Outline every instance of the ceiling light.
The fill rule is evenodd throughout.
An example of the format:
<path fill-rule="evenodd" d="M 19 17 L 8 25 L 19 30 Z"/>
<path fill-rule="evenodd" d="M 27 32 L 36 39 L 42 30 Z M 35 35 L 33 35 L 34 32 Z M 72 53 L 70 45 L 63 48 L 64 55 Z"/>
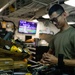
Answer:
<path fill-rule="evenodd" d="M 68 24 L 75 24 L 75 22 L 68 22 Z"/>
<path fill-rule="evenodd" d="M 74 3 L 75 0 L 67 0 L 69 1 L 65 1 L 64 3 L 71 6 L 75 7 L 75 1 Z"/>
<path fill-rule="evenodd" d="M 44 15 L 41 17 L 48 19 L 50 18 L 48 14 Z"/>
<path fill-rule="evenodd" d="M 34 19 L 33 22 L 38 22 L 38 20 L 36 19 Z"/>

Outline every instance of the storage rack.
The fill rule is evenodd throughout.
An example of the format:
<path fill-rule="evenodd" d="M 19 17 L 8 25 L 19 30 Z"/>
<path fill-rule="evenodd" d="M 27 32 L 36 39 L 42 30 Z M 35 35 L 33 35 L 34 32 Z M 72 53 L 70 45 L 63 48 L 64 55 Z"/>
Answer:
<path fill-rule="evenodd" d="M 5 74 L 7 75 L 8 72 L 8 75 L 15 75 L 14 73 L 15 71 L 13 70 L 17 69 L 20 69 L 28 67 L 27 66 L 27 62 L 23 61 L 25 59 L 23 58 L 28 58 L 29 56 L 30 55 L 26 53 L 16 52 L 12 52 L 9 50 L 4 49 L 4 46 L 7 45 L 12 46 L 14 44 L 12 42 L 4 40 L 1 38 L 0 39 L 0 57 L 2 61 L 0 61 L 1 64 L 3 60 L 4 64 L 2 65 L 0 65 L 0 74 L 4 75 L 2 74 L 6 75 Z M 13 60 L 12 63 L 12 64 L 6 60 L 9 58 Z M 20 46 L 21 48 L 21 46 L 16 44 L 16 46 Z M 10 64 L 12 65 L 7 65 Z M 17 65 L 17 66 L 16 67 L 16 65 Z"/>

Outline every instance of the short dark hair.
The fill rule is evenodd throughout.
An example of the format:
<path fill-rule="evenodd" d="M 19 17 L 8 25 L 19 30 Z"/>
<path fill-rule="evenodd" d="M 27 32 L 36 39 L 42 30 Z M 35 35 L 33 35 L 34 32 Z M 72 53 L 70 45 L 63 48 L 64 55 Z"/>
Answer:
<path fill-rule="evenodd" d="M 48 14 L 51 15 L 52 15 L 53 12 L 55 12 L 59 14 L 64 12 L 65 11 L 63 7 L 59 4 L 55 4 L 49 9 Z"/>

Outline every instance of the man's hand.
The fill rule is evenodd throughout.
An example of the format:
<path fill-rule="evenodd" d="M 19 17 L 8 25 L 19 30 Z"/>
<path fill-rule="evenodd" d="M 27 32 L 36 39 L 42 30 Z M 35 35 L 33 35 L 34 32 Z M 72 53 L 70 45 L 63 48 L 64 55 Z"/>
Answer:
<path fill-rule="evenodd" d="M 47 64 L 57 64 L 58 62 L 58 58 L 57 58 L 53 55 L 48 53 L 44 53 L 42 58 L 41 61 L 42 63 Z"/>

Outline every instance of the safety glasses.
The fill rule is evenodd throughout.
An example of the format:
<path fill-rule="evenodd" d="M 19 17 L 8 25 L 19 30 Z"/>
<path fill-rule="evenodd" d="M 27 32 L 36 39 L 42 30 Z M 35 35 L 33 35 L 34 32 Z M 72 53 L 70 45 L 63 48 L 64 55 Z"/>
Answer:
<path fill-rule="evenodd" d="M 58 17 L 62 15 L 62 13 L 58 15 L 58 16 L 51 19 L 50 20 L 54 25 L 54 22 L 58 22 Z"/>

